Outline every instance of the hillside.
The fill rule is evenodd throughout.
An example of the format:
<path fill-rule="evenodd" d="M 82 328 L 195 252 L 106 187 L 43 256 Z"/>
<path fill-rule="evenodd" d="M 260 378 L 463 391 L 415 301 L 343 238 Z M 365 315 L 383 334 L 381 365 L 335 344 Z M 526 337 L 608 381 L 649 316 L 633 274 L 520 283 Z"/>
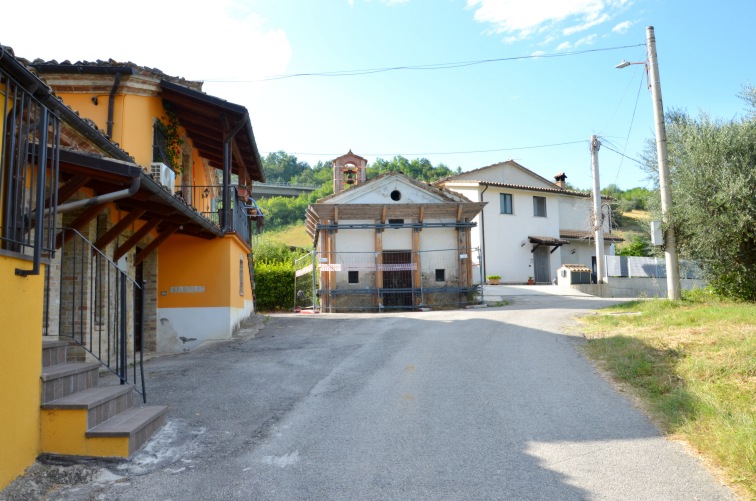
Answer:
<path fill-rule="evenodd" d="M 279 241 L 291 247 L 296 247 L 306 249 L 312 249 L 312 239 L 306 232 L 304 221 L 300 223 L 286 227 L 282 229 L 271 231 L 266 231 L 264 234 L 266 238 Z"/>

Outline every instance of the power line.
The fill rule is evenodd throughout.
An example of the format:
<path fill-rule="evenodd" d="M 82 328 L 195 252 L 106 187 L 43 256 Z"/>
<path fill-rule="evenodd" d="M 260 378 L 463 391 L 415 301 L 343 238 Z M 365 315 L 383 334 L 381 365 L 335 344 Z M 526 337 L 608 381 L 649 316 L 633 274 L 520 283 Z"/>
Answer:
<path fill-rule="evenodd" d="M 602 146 L 611 151 L 621 156 L 622 157 L 634 162 L 641 166 L 645 165 L 639 160 L 635 158 L 631 157 L 628 156 L 610 147 L 605 143 L 602 143 Z"/>
<path fill-rule="evenodd" d="M 577 144 L 583 144 L 585 140 L 567 142 L 537 145 L 492 149 L 478 150 L 435 152 L 416 152 L 412 153 L 386 152 L 372 152 L 361 153 L 361 155 L 378 156 L 411 156 L 434 155 L 455 155 L 485 153 L 508 151 L 545 148 Z M 321 153 L 299 152 L 291 152 L 292 155 L 327 156 L 338 156 L 343 154 L 343 152 L 337 153 Z"/>
<path fill-rule="evenodd" d="M 623 160 L 625 157 L 625 153 L 627 150 L 628 145 L 631 132 L 633 127 L 637 109 L 639 99 L 643 81 L 643 78 L 641 78 L 632 115 L 628 132 L 623 149 L 622 156 Z M 618 168 L 617 173 L 615 177 L 615 185 L 618 178 L 624 161 L 620 160 L 620 164 Z"/>
<path fill-rule="evenodd" d="M 204 80 L 208 82 L 220 83 L 227 82 L 236 82 L 240 83 L 269 81 L 302 77 L 330 77 L 353 76 L 403 70 L 442 70 L 484 64 L 530 59 L 564 57 L 596 52 L 618 50 L 644 46 L 645 44 L 640 44 L 573 51 L 557 53 L 534 54 L 530 55 L 456 62 L 438 63 L 415 65 L 409 65 L 363 69 L 300 73 L 276 75 L 260 79 L 248 80 Z"/>

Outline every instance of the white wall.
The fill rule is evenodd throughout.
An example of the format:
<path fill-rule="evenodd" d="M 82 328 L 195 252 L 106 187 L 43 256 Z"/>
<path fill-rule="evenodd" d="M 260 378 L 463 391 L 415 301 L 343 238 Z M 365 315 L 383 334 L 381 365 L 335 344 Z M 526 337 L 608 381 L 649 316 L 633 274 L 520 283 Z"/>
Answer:
<path fill-rule="evenodd" d="M 456 186 L 448 188 L 474 201 L 479 201 L 482 193 L 483 201 L 488 203 L 483 210 L 486 232 L 484 239 L 480 214 L 473 220 L 479 225 L 472 230 L 472 248 L 481 247 L 485 239 L 485 275 L 500 275 L 503 283 L 525 283 L 528 277 L 534 275 L 532 245 L 528 240 L 528 236 L 560 238 L 560 229 L 591 231 L 591 221 L 592 199 L 538 191 L 516 190 L 491 186 L 484 192 L 485 187 L 474 186 Z M 563 264 L 582 264 L 591 268 L 595 253 L 595 240 L 573 241 L 568 245 L 564 245 L 549 255 L 551 279 L 556 278 L 556 270 Z M 547 218 L 535 217 L 533 213 L 533 196 L 544 196 L 547 201 Z M 500 214 L 500 193 L 510 193 L 513 197 L 513 215 Z M 606 244 L 604 252 L 609 253 L 610 244 Z M 609 230 L 608 221 L 604 221 L 605 231 Z"/>
<path fill-rule="evenodd" d="M 532 250 L 533 246 L 528 240 L 528 236 L 552 237 L 559 238 L 559 207 L 557 194 L 542 192 L 531 192 L 519 190 L 512 190 L 490 186 L 483 196 L 485 201 L 490 202 L 483 208 L 486 228 L 485 241 L 485 275 L 500 275 L 503 283 L 525 283 L 529 277 L 534 275 L 534 267 Z M 546 199 L 547 217 L 536 217 L 533 213 L 533 196 L 541 196 Z M 513 214 L 500 214 L 500 196 L 504 192 L 512 195 Z M 556 270 L 560 264 L 555 254 L 550 254 L 550 270 Z"/>
<path fill-rule="evenodd" d="M 157 353 L 177 353 L 192 350 L 206 341 L 230 339 L 243 320 L 254 313 L 252 300 L 245 300 L 244 308 L 218 307 L 196 308 L 159 308 L 157 312 Z"/>
<path fill-rule="evenodd" d="M 580 285 L 578 284 L 566 286 L 584 293 L 601 297 L 624 298 L 667 298 L 667 289 L 666 278 L 647 278 L 609 277 L 607 283 L 603 284 Z M 702 288 L 707 285 L 703 280 L 681 279 L 680 284 L 682 290 L 690 290 L 696 288 Z"/>

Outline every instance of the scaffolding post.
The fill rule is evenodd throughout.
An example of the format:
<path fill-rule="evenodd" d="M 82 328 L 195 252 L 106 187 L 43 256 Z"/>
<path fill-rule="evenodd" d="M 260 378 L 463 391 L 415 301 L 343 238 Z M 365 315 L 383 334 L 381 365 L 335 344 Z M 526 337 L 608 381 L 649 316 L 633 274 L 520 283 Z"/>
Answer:
<path fill-rule="evenodd" d="M 313 248 L 312 255 L 312 294 L 313 314 L 316 310 L 316 305 L 317 297 L 316 293 L 317 289 L 317 276 L 318 268 L 316 265 L 316 261 L 317 251 Z"/>
<path fill-rule="evenodd" d="M 479 267 L 480 283 L 480 304 L 483 305 L 484 303 L 484 273 L 482 259 L 481 248 L 479 247 L 475 249 L 478 254 Z"/>

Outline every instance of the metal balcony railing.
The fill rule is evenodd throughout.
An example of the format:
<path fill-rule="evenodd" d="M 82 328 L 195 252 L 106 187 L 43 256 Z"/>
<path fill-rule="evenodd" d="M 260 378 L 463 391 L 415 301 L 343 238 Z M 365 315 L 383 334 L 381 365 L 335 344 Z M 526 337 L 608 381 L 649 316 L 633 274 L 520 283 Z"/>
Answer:
<path fill-rule="evenodd" d="M 221 228 L 225 227 L 223 219 L 224 215 L 222 198 L 223 192 L 223 185 L 181 185 L 176 188 L 175 196 L 183 200 L 190 205 L 200 214 Z M 257 205 L 256 201 L 246 195 L 247 187 L 231 186 L 231 200 L 230 213 L 231 223 L 228 228 L 235 232 L 246 242 L 250 243 L 253 227 L 261 230 L 264 215 Z"/>
<path fill-rule="evenodd" d="M 0 142 L 0 201 L 2 201 L 0 227 L 0 248 L 32 257 L 32 269 L 16 269 L 18 275 L 35 275 L 39 273 L 42 254 L 54 252 L 59 157 L 60 131 L 60 119 L 8 74 L 0 70 L 0 118 L 3 122 L 0 129 L 4 129 Z"/>

